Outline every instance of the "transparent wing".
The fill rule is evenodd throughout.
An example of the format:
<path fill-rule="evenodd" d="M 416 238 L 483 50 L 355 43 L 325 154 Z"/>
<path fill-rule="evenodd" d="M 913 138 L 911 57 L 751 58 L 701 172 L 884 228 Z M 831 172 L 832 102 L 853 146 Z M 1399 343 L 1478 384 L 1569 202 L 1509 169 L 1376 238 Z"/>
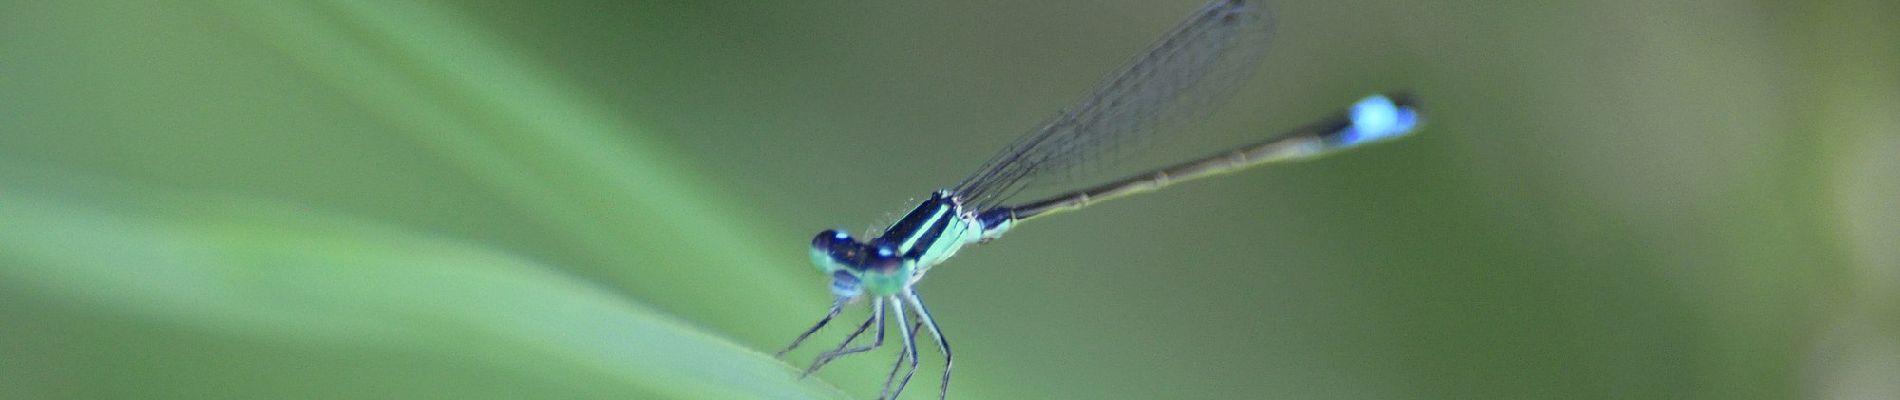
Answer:
<path fill-rule="evenodd" d="M 1167 34 L 1071 108 L 1040 129 L 1020 138 L 953 189 L 966 206 L 984 209 L 997 206 L 1025 188 L 1080 179 L 1130 155 L 1153 140 L 1156 133 L 1192 117 L 1228 95 L 1251 76 L 1265 52 L 1271 24 L 1261 0 L 1214 0 Z"/>

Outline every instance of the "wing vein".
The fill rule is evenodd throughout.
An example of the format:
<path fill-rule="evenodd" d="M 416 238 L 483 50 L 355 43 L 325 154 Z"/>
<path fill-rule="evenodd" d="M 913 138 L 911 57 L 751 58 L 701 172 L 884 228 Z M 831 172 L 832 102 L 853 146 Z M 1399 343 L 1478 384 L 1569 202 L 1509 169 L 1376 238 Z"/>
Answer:
<path fill-rule="evenodd" d="M 952 190 L 965 204 L 980 209 L 996 206 L 1025 189 L 1039 185 L 1057 183 L 1083 178 L 1146 147 L 1162 129 L 1189 119 L 1232 92 L 1234 88 L 1253 75 L 1270 34 L 1270 24 L 1258 0 L 1216 0 L 1196 12 L 1113 75 L 1074 106 L 997 154 Z"/>

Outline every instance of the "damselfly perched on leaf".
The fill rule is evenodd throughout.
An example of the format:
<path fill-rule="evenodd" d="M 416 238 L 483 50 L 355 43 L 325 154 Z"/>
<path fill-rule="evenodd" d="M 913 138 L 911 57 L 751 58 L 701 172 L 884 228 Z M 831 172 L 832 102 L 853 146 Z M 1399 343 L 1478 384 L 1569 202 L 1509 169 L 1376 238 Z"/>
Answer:
<path fill-rule="evenodd" d="M 884 344 L 886 314 L 895 318 L 904 347 L 879 397 L 899 397 L 919 365 L 916 333 L 927 326 L 945 362 L 938 397 L 947 396 L 952 360 L 950 345 L 913 286 L 931 269 L 966 246 L 993 240 L 1022 222 L 1109 199 L 1272 162 L 1302 159 L 1406 135 L 1421 125 L 1423 116 L 1407 95 L 1372 95 L 1339 114 L 1257 143 L 1064 194 L 1024 201 L 1011 201 L 1025 189 L 1070 181 L 1156 141 L 1181 141 L 1164 131 L 1219 99 L 1248 78 L 1258 64 L 1270 34 L 1270 23 L 1259 0 L 1215 0 L 1196 12 L 1059 117 L 1015 142 L 953 188 L 937 191 L 877 237 L 864 242 L 836 229 L 820 232 L 811 242 L 810 259 L 831 281 L 830 290 L 837 298 L 826 316 L 794 340 L 780 355 L 792 350 L 839 315 L 845 306 L 867 298 L 872 312 L 837 348 L 819 355 L 804 372 L 809 375 L 840 356 L 872 350 Z M 873 326 L 875 334 L 870 345 L 849 346 Z"/>

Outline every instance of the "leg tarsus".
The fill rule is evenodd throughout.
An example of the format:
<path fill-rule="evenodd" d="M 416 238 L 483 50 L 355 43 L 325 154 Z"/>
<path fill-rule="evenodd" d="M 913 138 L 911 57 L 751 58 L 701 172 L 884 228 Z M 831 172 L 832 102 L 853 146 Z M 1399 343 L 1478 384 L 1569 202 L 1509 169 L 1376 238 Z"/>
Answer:
<path fill-rule="evenodd" d="M 835 317 L 841 313 L 844 305 L 843 301 L 838 301 L 832 306 L 826 316 L 821 319 L 813 326 L 806 331 L 797 336 L 793 342 L 785 348 L 774 354 L 774 358 L 780 358 L 786 353 L 792 351 L 813 334 L 826 326 Z"/>
<path fill-rule="evenodd" d="M 885 338 L 883 321 L 884 307 L 884 301 L 880 299 L 873 299 L 871 316 L 841 344 L 834 350 L 819 355 L 807 369 L 801 374 L 801 378 L 811 375 L 833 360 L 844 355 L 873 350 L 881 346 Z M 861 335 L 867 326 L 876 325 L 875 340 L 871 345 L 847 349 L 851 342 Z"/>

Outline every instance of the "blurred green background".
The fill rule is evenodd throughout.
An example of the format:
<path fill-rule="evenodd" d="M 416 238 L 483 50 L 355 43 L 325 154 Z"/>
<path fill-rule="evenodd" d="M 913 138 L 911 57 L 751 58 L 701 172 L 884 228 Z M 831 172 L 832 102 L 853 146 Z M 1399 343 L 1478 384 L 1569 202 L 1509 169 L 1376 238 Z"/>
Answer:
<path fill-rule="evenodd" d="M 842 336 L 831 331 L 782 363 L 768 356 L 825 312 L 827 281 L 805 264 L 804 245 L 821 228 L 865 229 L 886 222 L 1070 103 L 1202 2 L 1196 0 L 1072 2 L 420 2 L 416 1 L 5 2 L 0 17 L 0 398 L 873 398 L 895 353 L 845 358 L 813 379 L 795 380 L 795 369 Z M 999 242 L 967 250 L 919 285 L 958 352 L 952 398 L 1473 398 L 1868 399 L 1900 397 L 1900 45 L 1900 3 L 1889 1 L 1348 2 L 1278 2 L 1276 40 L 1260 74 L 1182 150 L 1198 153 L 1302 124 L 1376 91 L 1410 88 L 1425 102 L 1432 122 L 1418 137 L 1310 162 L 1255 170 L 1111 203 L 1029 225 Z M 928 399 L 939 371 L 928 361 L 908 393 Z"/>

